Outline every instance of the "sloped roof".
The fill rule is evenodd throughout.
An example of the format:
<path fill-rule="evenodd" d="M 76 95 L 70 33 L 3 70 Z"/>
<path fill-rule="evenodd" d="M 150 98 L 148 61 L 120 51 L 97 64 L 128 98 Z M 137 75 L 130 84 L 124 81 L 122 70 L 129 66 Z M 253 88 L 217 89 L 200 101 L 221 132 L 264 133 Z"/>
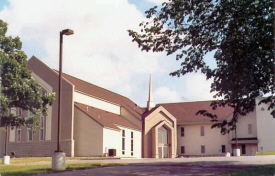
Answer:
<path fill-rule="evenodd" d="M 178 103 L 160 104 L 156 105 L 158 106 L 162 106 L 167 110 L 176 118 L 178 123 L 195 122 L 210 122 L 211 118 L 201 115 L 196 115 L 196 113 L 200 110 L 206 110 L 211 113 L 216 114 L 218 118 L 217 120 L 223 120 L 233 113 L 233 109 L 230 107 L 219 107 L 215 110 L 214 110 L 210 107 L 211 101 L 199 101 L 197 102 L 184 102 Z"/>
<path fill-rule="evenodd" d="M 144 111 L 145 110 L 141 108 L 136 104 L 128 98 L 118 94 L 105 89 L 92 84 L 79 79 L 64 73 L 63 72 L 63 77 L 73 84 L 75 86 L 75 90 L 94 96 L 120 105 L 122 106 L 131 113 L 140 119 L 141 119 L 141 115 L 142 115 Z"/>
<path fill-rule="evenodd" d="M 115 125 L 118 125 L 124 127 L 125 127 L 136 130 L 141 130 L 136 126 L 120 115 L 115 114 L 110 112 L 107 112 L 103 110 L 98 109 L 93 107 L 78 103 L 75 103 L 75 107 L 76 107 L 93 119 L 103 126 L 106 127 L 118 130 L 121 130 Z"/>

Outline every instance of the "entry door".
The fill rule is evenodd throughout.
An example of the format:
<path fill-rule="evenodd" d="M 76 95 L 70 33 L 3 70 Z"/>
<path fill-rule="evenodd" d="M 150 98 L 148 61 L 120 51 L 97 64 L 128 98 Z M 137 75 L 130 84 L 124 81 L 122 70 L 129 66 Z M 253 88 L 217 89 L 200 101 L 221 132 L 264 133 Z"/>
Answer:
<path fill-rule="evenodd" d="M 161 126 L 158 130 L 158 148 L 159 158 L 168 158 L 169 156 L 169 152 L 168 137 L 168 130 L 166 128 L 162 127 Z"/>

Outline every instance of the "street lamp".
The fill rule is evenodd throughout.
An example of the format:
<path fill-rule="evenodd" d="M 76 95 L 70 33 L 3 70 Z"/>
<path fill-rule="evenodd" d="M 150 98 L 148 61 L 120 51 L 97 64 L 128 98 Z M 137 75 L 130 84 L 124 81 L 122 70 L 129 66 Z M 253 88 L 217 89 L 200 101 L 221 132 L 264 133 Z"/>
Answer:
<path fill-rule="evenodd" d="M 74 31 L 70 29 L 66 29 L 61 31 L 60 32 L 60 43 L 59 66 L 59 89 L 58 108 L 58 121 L 57 140 L 57 149 L 55 152 L 55 153 L 52 158 L 52 169 L 55 170 L 65 170 L 65 153 L 63 153 L 60 149 L 60 145 L 61 127 L 61 105 L 62 95 L 61 97 L 62 91 L 62 60 L 63 52 L 62 54 L 63 46 L 63 35 L 70 35 L 74 34 Z"/>
<path fill-rule="evenodd" d="M 59 66 L 59 91 L 58 108 L 58 123 L 57 140 L 57 151 L 55 152 L 63 152 L 60 149 L 60 144 L 61 128 L 61 103 L 62 95 L 61 97 L 62 89 L 62 67 L 63 45 L 63 35 L 70 35 L 74 34 L 74 31 L 70 29 L 65 29 L 60 32 L 60 52 L 59 59 L 60 57 Z"/>

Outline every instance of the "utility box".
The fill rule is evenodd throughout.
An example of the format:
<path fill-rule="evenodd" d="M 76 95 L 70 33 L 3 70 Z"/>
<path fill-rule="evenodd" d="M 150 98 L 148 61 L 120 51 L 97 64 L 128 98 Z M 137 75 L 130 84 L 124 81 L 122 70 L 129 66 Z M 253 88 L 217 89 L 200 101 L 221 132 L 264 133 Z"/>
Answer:
<path fill-rule="evenodd" d="M 108 155 L 112 157 L 113 155 L 113 157 L 116 156 L 116 149 L 109 149 L 108 151 Z"/>

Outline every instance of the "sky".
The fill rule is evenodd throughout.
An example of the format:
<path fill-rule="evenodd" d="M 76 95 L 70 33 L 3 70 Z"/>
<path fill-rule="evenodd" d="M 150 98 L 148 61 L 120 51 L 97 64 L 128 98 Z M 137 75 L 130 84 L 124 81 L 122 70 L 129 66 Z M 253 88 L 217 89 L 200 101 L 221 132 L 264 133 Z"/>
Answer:
<path fill-rule="evenodd" d="M 0 0 L 0 18 L 9 24 L 7 35 L 15 36 L 19 36 L 23 44 L 22 50 L 27 54 L 29 59 L 34 55 L 51 68 L 58 70 L 59 58 L 59 32 L 68 28 L 74 30 L 74 35 L 64 36 L 63 41 L 63 72 L 129 98 L 141 107 L 145 107 L 148 99 L 149 81 L 150 74 L 152 77 L 153 97 L 156 104 L 161 103 L 169 103 L 211 100 L 213 96 L 210 92 L 210 88 L 211 80 L 206 80 L 205 76 L 200 73 L 192 73 L 179 77 L 173 77 L 168 74 L 180 68 L 181 61 L 176 61 L 175 56 L 168 56 L 164 53 L 157 53 L 141 51 L 137 44 L 132 42 L 132 38 L 128 34 L 127 30 L 130 29 L 140 32 L 139 23 L 146 20 L 144 12 L 154 6 L 161 6 L 163 0 L 56 0 Z M 209 63 L 213 62 L 211 54 L 206 57 Z"/>

